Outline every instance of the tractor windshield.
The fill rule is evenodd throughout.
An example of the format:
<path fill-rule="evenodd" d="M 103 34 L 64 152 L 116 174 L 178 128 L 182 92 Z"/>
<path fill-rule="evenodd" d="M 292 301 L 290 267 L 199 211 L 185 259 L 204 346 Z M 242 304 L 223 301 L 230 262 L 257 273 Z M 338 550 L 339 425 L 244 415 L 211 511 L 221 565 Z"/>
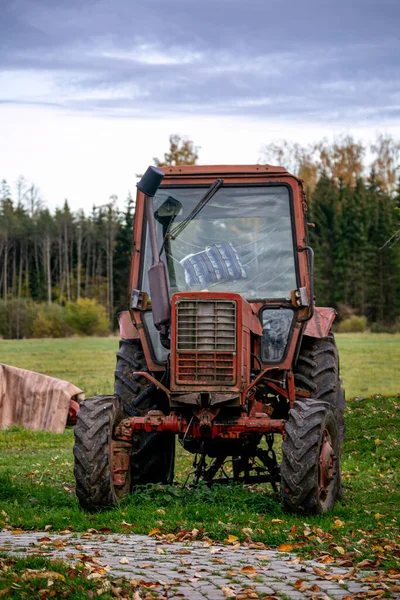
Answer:
<path fill-rule="evenodd" d="M 162 260 L 167 263 L 172 295 L 177 292 L 202 290 L 239 293 L 249 300 L 257 298 L 271 299 L 288 298 L 291 290 L 297 288 L 293 243 L 289 191 L 288 186 L 272 184 L 261 186 L 237 186 L 223 185 L 190 221 L 185 223 L 183 228 L 178 227 L 197 206 L 207 188 L 203 186 L 182 187 L 160 187 L 154 199 L 154 207 L 157 226 L 157 236 Z M 150 244 L 146 240 L 143 289 L 148 292 L 147 272 L 151 264 Z"/>

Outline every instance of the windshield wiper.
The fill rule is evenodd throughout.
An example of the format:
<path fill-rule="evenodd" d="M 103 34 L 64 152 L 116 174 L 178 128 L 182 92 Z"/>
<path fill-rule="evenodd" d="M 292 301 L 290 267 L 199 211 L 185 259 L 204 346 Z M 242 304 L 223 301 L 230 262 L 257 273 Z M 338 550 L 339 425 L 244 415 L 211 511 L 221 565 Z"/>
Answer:
<path fill-rule="evenodd" d="M 222 185 L 224 180 L 221 178 L 217 178 L 207 191 L 187 217 L 165 236 L 173 240 L 175 240 L 182 232 L 186 227 L 198 214 L 211 199 Z"/>

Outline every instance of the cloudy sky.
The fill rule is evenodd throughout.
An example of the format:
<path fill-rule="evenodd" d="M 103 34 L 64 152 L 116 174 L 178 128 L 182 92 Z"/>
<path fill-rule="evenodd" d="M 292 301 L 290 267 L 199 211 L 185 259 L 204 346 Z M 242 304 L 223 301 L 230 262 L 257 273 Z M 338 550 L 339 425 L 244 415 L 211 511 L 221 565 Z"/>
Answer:
<path fill-rule="evenodd" d="M 262 145 L 280 138 L 306 142 L 346 131 L 365 141 L 372 140 L 378 130 L 400 136 L 400 0 L 178 0 L 0 0 L 0 177 L 12 182 L 22 173 L 40 187 L 49 208 L 61 204 L 66 196 L 74 209 L 104 203 L 113 192 L 122 200 L 135 185 L 135 175 L 167 150 L 169 133 L 185 134 L 201 147 L 201 163 L 254 163 L 260 158 Z"/>

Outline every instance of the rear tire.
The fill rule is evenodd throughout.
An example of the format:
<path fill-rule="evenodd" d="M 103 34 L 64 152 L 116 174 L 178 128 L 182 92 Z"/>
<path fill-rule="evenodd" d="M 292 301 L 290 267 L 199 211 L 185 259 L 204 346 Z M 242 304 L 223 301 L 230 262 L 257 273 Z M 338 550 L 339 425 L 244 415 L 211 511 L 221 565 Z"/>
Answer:
<path fill-rule="evenodd" d="M 76 493 L 81 507 L 92 512 L 114 506 L 131 491 L 131 476 L 128 471 L 125 485 L 121 488 L 116 488 L 113 483 L 112 474 L 112 442 L 113 428 L 126 416 L 121 408 L 119 400 L 113 396 L 96 396 L 85 400 L 80 406 L 80 410 L 77 415 L 77 423 L 74 430 L 75 438 L 75 444 L 73 450 L 75 462 L 74 467 L 74 473 L 76 481 Z"/>
<path fill-rule="evenodd" d="M 169 411 L 168 400 L 163 392 L 159 390 L 146 378 L 137 374 L 138 371 L 148 371 L 140 340 L 120 340 L 120 348 L 117 354 L 117 364 L 115 374 L 115 395 L 120 398 L 125 411 L 131 416 L 145 416 L 150 410 L 161 410 L 167 415 Z M 140 431 L 134 434 L 132 442 L 133 448 L 131 460 L 131 467 L 132 485 L 138 485 L 152 483 L 172 484 L 174 475 L 175 445 L 175 434 Z"/>
<path fill-rule="evenodd" d="M 282 445 L 281 482 L 282 505 L 286 512 L 305 514 L 321 514 L 332 509 L 339 493 L 340 483 L 340 444 L 336 418 L 330 404 L 312 399 L 297 400 L 289 413 L 289 418 L 285 428 L 285 436 Z"/>
<path fill-rule="evenodd" d="M 303 339 L 300 351 L 294 371 L 296 387 L 304 390 L 310 394 L 312 398 L 326 402 L 331 405 L 337 420 L 339 433 L 340 443 L 344 443 L 346 428 L 344 414 L 346 404 L 344 392 L 341 386 L 341 382 L 339 374 L 339 357 L 333 333 L 331 333 L 325 338 L 313 338 L 306 336 Z"/>

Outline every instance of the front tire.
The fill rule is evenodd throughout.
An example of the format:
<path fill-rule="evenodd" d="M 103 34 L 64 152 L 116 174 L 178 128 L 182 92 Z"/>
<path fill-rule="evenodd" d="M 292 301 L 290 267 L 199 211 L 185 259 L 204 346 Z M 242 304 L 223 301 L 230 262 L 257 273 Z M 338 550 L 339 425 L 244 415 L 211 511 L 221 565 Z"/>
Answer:
<path fill-rule="evenodd" d="M 115 374 L 115 395 L 119 397 L 126 413 L 132 416 L 145 416 L 150 410 L 160 410 L 166 414 L 169 412 L 168 400 L 163 392 L 159 390 L 146 378 L 136 373 L 148 371 L 140 340 L 126 340 L 122 339 L 117 357 L 117 364 Z M 131 468 L 132 486 L 153 483 L 172 484 L 174 476 L 175 444 L 175 434 L 139 431 L 133 435 L 132 444 Z"/>
<path fill-rule="evenodd" d="M 96 396 L 85 400 L 80 407 L 74 432 L 75 436 L 75 444 L 73 449 L 74 457 L 74 473 L 76 481 L 76 493 L 81 507 L 92 512 L 114 506 L 131 491 L 131 476 L 129 471 L 124 485 L 121 489 L 114 486 L 112 472 L 112 442 L 113 428 L 126 416 L 121 408 L 119 400 L 114 396 Z"/>
<path fill-rule="evenodd" d="M 340 444 L 336 418 L 329 403 L 308 399 L 296 401 L 289 413 L 289 418 L 285 429 L 284 440 L 282 444 L 281 489 L 283 509 L 287 512 L 305 514 L 320 514 L 331 510 L 340 493 Z"/>

